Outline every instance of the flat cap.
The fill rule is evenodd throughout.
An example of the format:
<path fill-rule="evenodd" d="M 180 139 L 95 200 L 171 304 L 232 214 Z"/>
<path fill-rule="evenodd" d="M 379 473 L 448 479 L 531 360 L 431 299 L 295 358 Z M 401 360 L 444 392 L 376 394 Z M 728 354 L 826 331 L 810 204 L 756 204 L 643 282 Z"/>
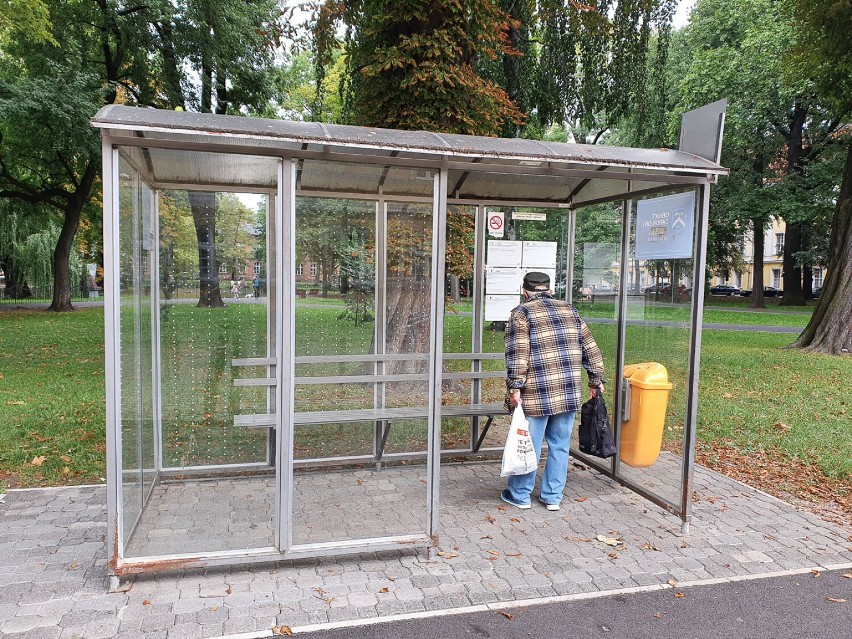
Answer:
<path fill-rule="evenodd" d="M 549 288 L 550 284 L 550 278 L 548 274 L 543 272 L 528 272 L 523 279 L 523 288 L 528 291 L 543 290 Z"/>

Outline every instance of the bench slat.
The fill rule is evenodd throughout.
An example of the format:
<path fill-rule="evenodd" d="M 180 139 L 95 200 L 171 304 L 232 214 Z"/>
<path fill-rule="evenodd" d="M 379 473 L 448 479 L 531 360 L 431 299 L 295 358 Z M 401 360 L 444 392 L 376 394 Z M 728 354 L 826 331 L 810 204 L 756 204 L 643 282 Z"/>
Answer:
<path fill-rule="evenodd" d="M 387 421 L 410 419 L 424 419 L 428 417 L 428 407 L 402 407 L 400 408 L 370 409 L 360 409 L 337 411 L 307 411 L 294 413 L 294 425 L 305 425 L 362 422 Z M 483 417 L 505 414 L 503 404 L 496 403 L 469 405 L 444 405 L 441 409 L 442 417 Z M 275 426 L 275 415 L 255 414 L 257 415 L 235 415 L 234 426 L 248 428 L 266 428 Z"/>
<path fill-rule="evenodd" d="M 276 386 L 277 382 L 275 378 L 240 378 L 233 380 L 235 387 L 245 387 L 268 386 Z"/>

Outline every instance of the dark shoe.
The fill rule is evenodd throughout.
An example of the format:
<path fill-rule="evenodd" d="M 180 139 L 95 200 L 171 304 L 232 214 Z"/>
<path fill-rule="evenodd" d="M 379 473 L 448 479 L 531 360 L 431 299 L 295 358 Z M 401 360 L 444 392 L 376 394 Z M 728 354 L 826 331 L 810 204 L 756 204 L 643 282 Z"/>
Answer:
<path fill-rule="evenodd" d="M 548 503 L 544 501 L 540 496 L 538 499 L 540 503 L 541 503 L 545 506 L 548 511 L 559 511 L 560 509 L 560 504 L 557 503 L 555 504 Z"/>
<path fill-rule="evenodd" d="M 506 502 L 520 509 L 531 509 L 531 503 L 524 503 L 515 501 L 512 497 L 508 489 L 504 489 L 501 494 L 501 499 Z"/>

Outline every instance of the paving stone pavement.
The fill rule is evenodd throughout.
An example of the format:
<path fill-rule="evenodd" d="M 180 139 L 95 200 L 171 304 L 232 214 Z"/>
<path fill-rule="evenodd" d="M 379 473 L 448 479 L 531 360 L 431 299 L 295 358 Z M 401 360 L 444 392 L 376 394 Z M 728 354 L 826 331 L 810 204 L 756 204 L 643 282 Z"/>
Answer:
<path fill-rule="evenodd" d="M 494 462 L 443 465 L 441 554 L 430 560 L 423 548 L 343 557 L 181 571 L 140 577 L 125 584 L 126 592 L 108 593 L 105 490 L 103 486 L 11 491 L 0 502 L 0 636 L 16 639 L 197 639 L 263 631 L 282 625 L 293 627 L 516 600 L 662 584 L 671 579 L 684 582 L 852 563 L 852 529 L 829 523 L 765 494 L 703 468 L 696 467 L 693 517 L 689 534 L 682 534 L 679 520 L 593 470 L 573 465 L 562 511 L 550 513 L 536 503 L 526 512 L 509 507 L 496 498 L 504 483 Z M 598 534 L 621 540 L 615 548 L 596 540 Z"/>

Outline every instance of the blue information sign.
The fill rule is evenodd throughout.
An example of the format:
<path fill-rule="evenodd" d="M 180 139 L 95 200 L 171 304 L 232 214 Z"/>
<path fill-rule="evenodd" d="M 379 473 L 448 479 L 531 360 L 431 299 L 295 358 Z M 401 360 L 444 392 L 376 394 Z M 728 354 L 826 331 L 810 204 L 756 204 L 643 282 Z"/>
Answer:
<path fill-rule="evenodd" d="M 691 258 L 693 254 L 693 238 L 695 203 L 695 191 L 639 201 L 637 207 L 635 242 L 635 260 L 686 258 Z"/>

